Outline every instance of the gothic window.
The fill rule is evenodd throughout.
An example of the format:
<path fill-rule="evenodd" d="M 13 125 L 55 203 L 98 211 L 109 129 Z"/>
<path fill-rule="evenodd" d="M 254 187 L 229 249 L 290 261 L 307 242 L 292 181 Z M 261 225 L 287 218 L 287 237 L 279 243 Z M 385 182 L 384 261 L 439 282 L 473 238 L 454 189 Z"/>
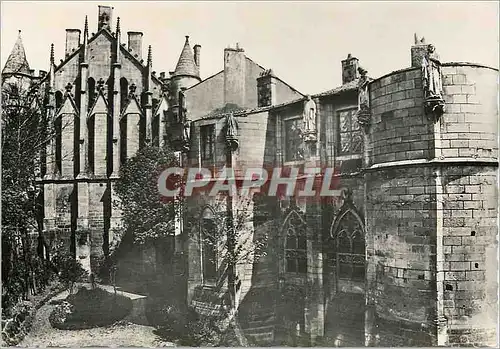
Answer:
<path fill-rule="evenodd" d="M 336 241 L 336 258 L 338 270 L 338 275 L 339 279 L 359 280 L 360 281 L 364 280 L 365 274 L 365 242 L 363 229 L 357 217 L 352 212 L 348 211 L 342 218 L 338 225 L 334 236 Z"/>
<path fill-rule="evenodd" d="M 157 114 L 153 116 L 152 123 L 152 141 L 153 145 L 158 146 L 159 146 L 160 142 L 159 141 L 159 136 L 160 120 L 160 116 L 161 115 Z"/>
<path fill-rule="evenodd" d="M 284 231 L 285 243 L 285 268 L 286 272 L 297 273 L 307 273 L 307 246 L 306 227 L 304 222 L 296 211 L 292 211 L 285 222 L 283 233 Z"/>
<path fill-rule="evenodd" d="M 88 92 L 88 109 L 90 110 L 92 107 L 94 103 L 96 96 L 96 84 L 94 79 L 92 78 L 88 78 L 87 88 Z"/>
<path fill-rule="evenodd" d="M 292 119 L 284 120 L 284 141 L 285 157 L 285 161 L 294 161 L 299 160 L 303 157 L 302 150 L 302 140 L 300 130 L 301 128 L 302 118 L 296 118 Z"/>
<path fill-rule="evenodd" d="M 206 208 L 203 212 L 200 222 L 200 229 L 202 262 L 203 282 L 211 284 L 215 283 L 217 280 L 217 266 L 218 232 L 218 228 L 215 219 L 215 215 L 212 209 Z"/>
<path fill-rule="evenodd" d="M 61 107 L 63 100 L 63 95 L 61 91 L 57 91 L 55 94 L 55 100 L 56 106 L 55 104 L 56 112 Z"/>
<path fill-rule="evenodd" d="M 215 125 L 200 126 L 201 148 L 201 156 L 202 160 L 213 160 L 215 153 Z"/>
<path fill-rule="evenodd" d="M 349 155 L 358 154 L 362 152 L 362 141 L 363 143 L 362 132 L 359 125 L 357 120 L 356 113 L 357 109 L 349 109 L 347 110 L 343 110 L 338 112 L 338 129 L 339 155 Z"/>
<path fill-rule="evenodd" d="M 122 77 L 120 80 L 120 106 L 123 111 L 123 109 L 127 100 L 128 95 L 129 91 L 129 86 L 128 82 L 126 78 Z"/>

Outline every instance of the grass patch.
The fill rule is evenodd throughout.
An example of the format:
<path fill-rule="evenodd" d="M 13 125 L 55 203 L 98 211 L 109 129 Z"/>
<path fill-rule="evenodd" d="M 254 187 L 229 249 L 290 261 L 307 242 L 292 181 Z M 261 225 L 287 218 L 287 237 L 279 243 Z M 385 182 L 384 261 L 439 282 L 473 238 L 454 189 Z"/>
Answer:
<path fill-rule="evenodd" d="M 99 288 L 89 290 L 81 287 L 76 294 L 69 295 L 64 302 L 56 307 L 49 317 L 52 327 L 65 330 L 76 330 L 107 326 L 125 318 L 130 312 L 132 308 L 132 301 L 128 298 L 118 294 L 116 295 Z"/>

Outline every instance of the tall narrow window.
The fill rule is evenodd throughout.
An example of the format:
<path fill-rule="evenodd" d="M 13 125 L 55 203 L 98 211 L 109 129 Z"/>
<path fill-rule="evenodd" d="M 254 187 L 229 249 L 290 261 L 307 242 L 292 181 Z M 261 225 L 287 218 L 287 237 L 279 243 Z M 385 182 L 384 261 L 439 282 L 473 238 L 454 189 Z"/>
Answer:
<path fill-rule="evenodd" d="M 285 243 L 285 260 L 286 264 L 285 267 L 286 272 L 299 273 L 307 273 L 307 247 L 306 226 L 304 221 L 302 220 L 297 212 L 292 211 L 287 218 L 285 222 L 283 231 L 285 235 L 286 242 Z"/>
<path fill-rule="evenodd" d="M 200 223 L 201 239 L 203 278 L 204 283 L 214 284 L 217 280 L 217 262 L 218 236 L 218 228 L 214 217 L 214 213 L 209 207 L 203 211 Z"/>
<path fill-rule="evenodd" d="M 56 91 L 55 95 L 56 111 L 61 107 L 63 100 L 63 95 L 61 91 Z"/>
<path fill-rule="evenodd" d="M 54 121 L 55 137 L 55 161 L 56 167 L 60 174 L 62 171 L 62 116 L 60 116 Z"/>
<path fill-rule="evenodd" d="M 127 117 L 123 116 L 120 121 L 120 162 L 121 164 L 125 164 L 127 159 Z"/>
<path fill-rule="evenodd" d="M 356 109 L 351 109 L 347 110 L 343 110 L 338 112 L 338 135 L 339 151 L 338 155 L 345 155 L 360 154 L 362 151 L 363 141 L 362 132 L 358 123 L 356 115 Z"/>
<path fill-rule="evenodd" d="M 88 78 L 87 88 L 88 92 L 88 109 L 90 110 L 92 107 L 94 103 L 96 96 L 95 84 L 96 85 L 94 78 Z"/>
<path fill-rule="evenodd" d="M 123 111 L 123 109 L 127 100 L 128 95 L 129 91 L 129 86 L 128 82 L 126 78 L 122 77 L 120 80 L 120 106 Z"/>
<path fill-rule="evenodd" d="M 365 242 L 363 229 L 356 216 L 351 212 L 347 212 L 341 220 L 336 233 L 336 255 L 338 270 L 338 275 L 339 279 L 364 280 L 365 272 Z"/>
<path fill-rule="evenodd" d="M 215 125 L 200 126 L 201 146 L 201 156 L 202 160 L 213 160 L 215 152 Z"/>
<path fill-rule="evenodd" d="M 300 130 L 302 119 L 300 118 L 296 118 L 294 119 L 284 120 L 284 141 L 285 157 L 285 161 L 296 161 L 302 159 L 303 156 L 302 141 Z"/>

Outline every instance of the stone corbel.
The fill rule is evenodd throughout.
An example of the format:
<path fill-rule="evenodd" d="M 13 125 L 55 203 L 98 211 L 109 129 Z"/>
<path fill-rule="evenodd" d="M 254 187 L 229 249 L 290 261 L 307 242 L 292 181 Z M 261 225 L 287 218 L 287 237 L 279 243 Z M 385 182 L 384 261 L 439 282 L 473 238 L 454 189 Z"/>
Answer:
<path fill-rule="evenodd" d="M 425 112 L 429 120 L 433 121 L 435 123 L 439 122 L 440 119 L 446 110 L 446 108 L 444 100 L 439 96 L 430 96 L 426 98 L 424 102 L 424 106 Z"/>

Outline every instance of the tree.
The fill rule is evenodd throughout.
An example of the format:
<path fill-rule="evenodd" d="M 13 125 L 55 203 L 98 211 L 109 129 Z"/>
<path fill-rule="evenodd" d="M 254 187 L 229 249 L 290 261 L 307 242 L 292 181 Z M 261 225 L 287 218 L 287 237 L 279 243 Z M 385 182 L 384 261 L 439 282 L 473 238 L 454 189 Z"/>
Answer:
<path fill-rule="evenodd" d="M 146 145 L 133 157 L 129 158 L 121 168 L 121 178 L 116 187 L 123 218 L 124 231 L 133 235 L 135 243 L 141 244 L 174 234 L 175 220 L 179 211 L 179 200 L 167 200 L 161 196 L 158 190 L 158 179 L 162 171 L 168 167 L 178 167 L 178 161 L 174 152 L 169 147 L 158 147 Z M 182 178 L 178 177 L 179 183 Z"/>
<path fill-rule="evenodd" d="M 37 214 L 40 208 L 38 197 L 40 191 L 37 187 L 35 181 L 40 174 L 40 154 L 54 135 L 48 127 L 44 96 L 43 85 L 39 84 L 33 86 L 27 78 L 9 79 L 2 84 L 2 228 L 2 292 L 10 304 L 3 303 L 6 307 L 15 304 L 21 297 L 27 299 L 30 294 L 36 294 L 38 288 L 43 288 L 46 282 L 38 278 L 40 274 L 35 271 L 43 264 L 33 252 L 32 246 L 37 234 L 40 234 L 41 223 Z"/>

